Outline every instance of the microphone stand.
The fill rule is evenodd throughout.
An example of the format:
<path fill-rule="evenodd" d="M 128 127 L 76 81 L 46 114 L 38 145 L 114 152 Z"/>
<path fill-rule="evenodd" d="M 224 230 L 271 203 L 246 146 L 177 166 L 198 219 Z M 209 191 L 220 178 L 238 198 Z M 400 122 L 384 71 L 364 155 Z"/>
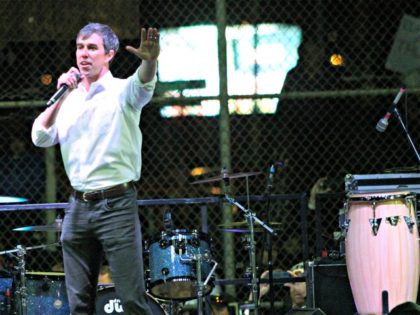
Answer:
<path fill-rule="evenodd" d="M 420 164 L 420 156 L 418 151 L 404 123 L 397 107 L 395 105 L 393 108 L 394 113 L 398 119 L 404 131 L 411 146 L 414 151 L 418 161 Z"/>
<path fill-rule="evenodd" d="M 265 235 L 267 242 L 267 250 L 268 250 L 267 254 L 268 254 L 267 258 L 269 282 L 269 287 L 270 313 L 271 315 L 275 315 L 274 310 L 274 303 L 273 272 L 272 249 L 273 242 L 272 241 L 272 234 L 265 231 Z M 271 202 L 270 198 L 272 191 L 273 186 L 270 182 L 267 187 L 266 197 L 266 201 L 267 205 L 266 204 L 267 212 L 267 223 L 270 224 L 271 220 Z"/>
<path fill-rule="evenodd" d="M 272 255 L 273 245 L 273 241 L 272 237 L 274 233 L 267 234 L 266 230 L 264 234 L 264 239 L 267 243 L 267 259 L 269 280 L 269 284 L 270 312 L 271 315 L 275 315 L 274 310 L 274 291 L 273 287 L 274 283 L 273 274 L 273 260 Z M 285 168 L 285 162 L 281 161 L 273 161 L 269 169 L 269 174 L 265 196 L 266 200 L 267 224 L 270 224 L 271 220 L 271 201 L 270 197 L 272 193 L 274 176 L 277 172 L 278 168 L 283 169 Z"/>

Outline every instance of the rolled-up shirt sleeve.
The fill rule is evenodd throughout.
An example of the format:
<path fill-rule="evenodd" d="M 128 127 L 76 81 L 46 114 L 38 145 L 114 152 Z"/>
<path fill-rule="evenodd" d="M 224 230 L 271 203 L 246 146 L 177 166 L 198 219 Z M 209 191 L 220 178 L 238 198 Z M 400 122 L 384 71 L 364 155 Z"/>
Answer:
<path fill-rule="evenodd" d="M 42 147 L 49 147 L 54 145 L 58 143 L 57 130 L 55 125 L 50 126 L 48 129 L 43 126 L 42 125 L 39 120 L 39 118 L 37 118 L 34 122 L 32 128 L 31 135 L 32 141 L 35 146 Z"/>
<path fill-rule="evenodd" d="M 125 95 L 127 98 L 129 104 L 138 110 L 141 110 L 145 105 L 149 103 L 153 95 L 157 80 L 156 74 L 152 81 L 146 83 L 142 83 L 139 78 L 139 67 L 136 72 L 129 78 L 129 83 L 126 90 Z"/>

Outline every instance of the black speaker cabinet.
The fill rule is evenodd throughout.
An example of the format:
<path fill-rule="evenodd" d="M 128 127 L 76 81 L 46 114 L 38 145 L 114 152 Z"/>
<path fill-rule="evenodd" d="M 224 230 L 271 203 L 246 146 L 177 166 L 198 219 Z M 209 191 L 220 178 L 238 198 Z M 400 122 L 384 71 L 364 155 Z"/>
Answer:
<path fill-rule="evenodd" d="M 327 315 L 333 315 L 337 314 L 344 315 L 353 315 L 357 312 L 348 278 L 346 265 L 344 260 L 333 260 L 328 258 L 325 258 L 314 261 L 310 261 L 306 263 L 307 281 L 306 280 L 307 290 L 307 306 L 311 308 L 319 308 Z"/>
<path fill-rule="evenodd" d="M 286 315 L 327 315 L 329 314 L 325 314 L 322 310 L 318 309 L 311 309 L 305 308 L 307 309 L 293 309 L 286 313 Z"/>

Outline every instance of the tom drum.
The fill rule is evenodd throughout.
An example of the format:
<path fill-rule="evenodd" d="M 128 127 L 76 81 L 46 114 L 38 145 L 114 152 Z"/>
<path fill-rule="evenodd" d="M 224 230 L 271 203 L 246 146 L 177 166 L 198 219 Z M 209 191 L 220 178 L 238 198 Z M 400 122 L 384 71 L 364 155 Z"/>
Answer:
<path fill-rule="evenodd" d="M 191 299 L 197 296 L 197 262 L 191 258 L 200 253 L 203 258 L 200 265 L 202 282 L 204 282 L 210 273 L 211 269 L 210 254 L 210 241 L 206 233 L 200 233 L 195 230 L 174 230 L 170 232 L 162 232 L 153 239 L 149 248 L 149 264 L 150 274 L 149 285 L 151 294 L 159 299 L 186 300 Z M 213 282 L 211 279 L 204 289 L 204 295 L 209 294 L 213 286 Z"/>

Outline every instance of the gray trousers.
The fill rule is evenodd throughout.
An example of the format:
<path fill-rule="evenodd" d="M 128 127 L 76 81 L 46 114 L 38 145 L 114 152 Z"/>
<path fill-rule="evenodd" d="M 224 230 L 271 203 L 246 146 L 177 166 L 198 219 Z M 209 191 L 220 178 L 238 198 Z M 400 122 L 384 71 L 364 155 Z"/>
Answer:
<path fill-rule="evenodd" d="M 63 221 L 61 240 L 62 244 L 66 286 L 69 302 L 71 315 L 90 315 L 95 314 L 95 299 L 99 272 L 103 253 L 108 261 L 116 292 L 121 299 L 125 314 L 152 315 L 148 304 L 144 281 L 144 274 L 141 230 L 136 201 L 137 193 L 135 189 L 131 188 L 124 195 L 114 198 L 85 202 L 76 199 L 72 196 Z"/>

